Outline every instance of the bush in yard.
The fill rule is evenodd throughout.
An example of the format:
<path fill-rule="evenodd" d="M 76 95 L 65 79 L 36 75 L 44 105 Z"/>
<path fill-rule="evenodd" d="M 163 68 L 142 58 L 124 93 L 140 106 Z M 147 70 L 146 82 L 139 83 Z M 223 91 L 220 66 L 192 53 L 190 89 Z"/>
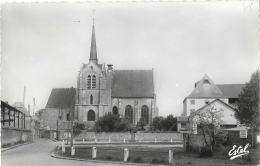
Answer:
<path fill-rule="evenodd" d="M 137 131 L 145 131 L 145 126 L 147 125 L 145 120 L 141 118 L 137 124 L 136 127 Z"/>
<path fill-rule="evenodd" d="M 134 128 L 132 124 L 126 119 L 118 117 L 117 115 L 111 114 L 107 114 L 102 117 L 98 119 L 94 126 L 94 131 L 97 132 L 117 132 L 128 131 L 132 131 Z"/>
<path fill-rule="evenodd" d="M 105 160 L 108 160 L 109 161 L 113 159 L 113 157 L 109 156 L 105 156 Z"/>
<path fill-rule="evenodd" d="M 86 124 L 82 124 L 82 123 L 75 122 L 73 125 L 73 132 L 74 136 L 78 135 L 84 130 L 86 130 Z"/>
<path fill-rule="evenodd" d="M 138 163 L 144 162 L 143 161 L 141 157 L 137 157 L 133 159 L 133 162 Z"/>
<path fill-rule="evenodd" d="M 208 147 L 203 147 L 201 148 L 200 157 L 212 157 L 213 155 L 211 148 L 207 146 Z"/>

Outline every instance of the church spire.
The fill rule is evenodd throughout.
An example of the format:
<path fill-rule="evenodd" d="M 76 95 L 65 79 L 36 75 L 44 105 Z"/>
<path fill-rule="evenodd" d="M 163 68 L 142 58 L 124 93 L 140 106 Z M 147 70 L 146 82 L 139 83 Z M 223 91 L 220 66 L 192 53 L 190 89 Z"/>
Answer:
<path fill-rule="evenodd" d="M 96 42 L 95 33 L 94 18 L 94 9 L 93 12 L 93 21 L 92 32 L 91 47 L 90 53 L 90 57 L 89 61 L 94 61 L 92 62 L 98 63 L 97 55 Z"/>

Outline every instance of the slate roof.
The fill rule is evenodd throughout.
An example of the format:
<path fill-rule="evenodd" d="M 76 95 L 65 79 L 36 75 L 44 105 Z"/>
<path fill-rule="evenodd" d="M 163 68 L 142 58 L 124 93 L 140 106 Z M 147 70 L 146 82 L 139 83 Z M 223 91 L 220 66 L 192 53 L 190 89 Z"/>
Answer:
<path fill-rule="evenodd" d="M 23 102 L 16 102 L 11 106 L 14 107 L 27 115 L 30 115 L 26 108 L 24 107 Z"/>
<path fill-rule="evenodd" d="M 46 108 L 71 108 L 73 105 L 75 100 L 75 96 L 76 90 L 75 91 L 74 87 L 72 91 L 71 88 L 53 88 L 47 103 Z"/>
<path fill-rule="evenodd" d="M 223 94 L 229 98 L 236 98 L 240 97 L 238 96 L 239 94 L 245 86 L 245 84 L 219 84 L 217 85 L 219 88 L 223 93 Z"/>
<path fill-rule="evenodd" d="M 219 87 L 215 85 L 213 81 L 206 75 L 204 75 L 204 76 L 196 85 L 195 89 L 193 91 L 188 97 L 193 98 L 197 98 L 204 97 L 202 98 L 213 97 L 219 98 L 224 97 L 228 97 L 223 94 L 223 93 L 219 88 Z"/>
<path fill-rule="evenodd" d="M 113 78 L 107 80 L 113 81 L 108 84 L 111 85 L 112 93 L 112 97 L 133 98 L 153 98 L 154 96 L 153 74 L 153 73 L 153 70 L 113 70 L 111 74 L 108 75 Z"/>

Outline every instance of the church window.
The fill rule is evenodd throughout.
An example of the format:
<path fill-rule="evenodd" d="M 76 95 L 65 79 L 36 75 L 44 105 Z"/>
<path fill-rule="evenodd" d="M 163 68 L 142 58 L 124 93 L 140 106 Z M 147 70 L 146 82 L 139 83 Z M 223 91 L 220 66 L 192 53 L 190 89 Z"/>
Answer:
<path fill-rule="evenodd" d="M 96 88 L 96 76 L 94 74 L 92 77 L 92 89 Z"/>
<path fill-rule="evenodd" d="M 90 104 L 93 104 L 93 95 L 91 93 L 90 98 Z"/>
<path fill-rule="evenodd" d="M 144 105 L 141 107 L 141 119 L 145 121 L 146 125 L 147 124 L 149 123 L 149 110 L 148 106 Z"/>
<path fill-rule="evenodd" d="M 115 105 L 113 108 L 113 113 L 114 115 L 118 115 L 118 109 Z"/>
<path fill-rule="evenodd" d="M 87 116 L 87 120 L 90 121 L 95 121 L 95 112 L 93 110 L 89 110 Z"/>
<path fill-rule="evenodd" d="M 69 112 L 66 116 L 66 120 L 69 121 L 70 120 L 70 116 Z"/>
<path fill-rule="evenodd" d="M 133 107 L 131 105 L 127 105 L 125 108 L 125 118 L 129 120 L 131 124 L 132 122 L 133 124 Z"/>
<path fill-rule="evenodd" d="M 92 76 L 88 75 L 87 80 L 87 88 L 90 89 L 91 89 L 91 77 Z"/>

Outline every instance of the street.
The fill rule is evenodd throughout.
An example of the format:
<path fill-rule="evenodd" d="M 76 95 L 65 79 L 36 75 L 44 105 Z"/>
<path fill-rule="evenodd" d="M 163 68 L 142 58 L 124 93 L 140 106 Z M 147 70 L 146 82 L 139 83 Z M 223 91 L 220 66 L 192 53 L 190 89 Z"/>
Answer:
<path fill-rule="evenodd" d="M 60 144 L 60 142 L 53 142 L 52 140 L 48 139 L 36 139 L 34 143 L 29 144 L 21 146 L 2 152 L 1 157 L 1 165 L 4 166 L 61 166 L 59 165 L 66 166 L 99 166 L 103 165 L 108 166 L 118 165 L 116 164 L 111 164 L 97 163 L 91 162 L 79 161 L 60 159 L 55 158 L 51 157 L 51 153 L 55 146 Z"/>

